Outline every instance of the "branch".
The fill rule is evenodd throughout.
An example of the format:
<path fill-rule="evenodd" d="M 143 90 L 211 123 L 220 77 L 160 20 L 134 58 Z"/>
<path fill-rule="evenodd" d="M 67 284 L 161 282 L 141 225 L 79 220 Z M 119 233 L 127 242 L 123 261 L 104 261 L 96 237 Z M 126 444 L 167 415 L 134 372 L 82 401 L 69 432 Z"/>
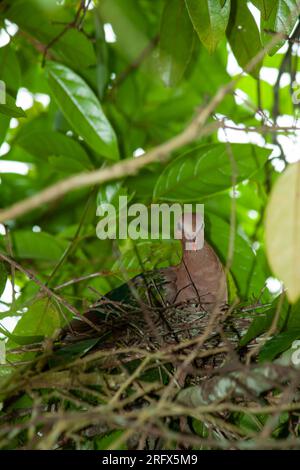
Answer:
<path fill-rule="evenodd" d="M 130 73 L 137 69 L 145 60 L 155 48 L 159 42 L 159 35 L 156 35 L 142 51 L 138 57 L 131 63 L 118 75 L 114 81 L 112 86 L 108 93 L 108 97 L 111 97 L 119 86 L 126 80 Z"/>
<path fill-rule="evenodd" d="M 244 367 L 243 371 L 235 371 L 228 374 L 214 377 L 206 381 L 199 385 L 189 387 L 180 391 L 176 399 L 179 403 L 183 403 L 187 406 L 196 407 L 222 401 L 223 400 L 234 397 L 242 397 L 246 395 L 257 397 L 266 392 L 273 389 L 275 385 L 287 383 L 296 373 L 299 380 L 299 372 L 291 367 L 284 367 L 277 363 L 272 364 L 266 364 L 258 366 L 252 370 L 248 370 Z"/>

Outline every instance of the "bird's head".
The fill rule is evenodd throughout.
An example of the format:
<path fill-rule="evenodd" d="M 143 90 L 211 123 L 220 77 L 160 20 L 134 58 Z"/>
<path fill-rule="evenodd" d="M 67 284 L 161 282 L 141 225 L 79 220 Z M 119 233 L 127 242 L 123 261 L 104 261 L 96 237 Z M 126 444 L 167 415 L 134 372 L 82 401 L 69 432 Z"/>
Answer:
<path fill-rule="evenodd" d="M 176 231 L 176 238 L 181 239 L 183 244 L 184 250 L 191 251 L 196 251 L 202 249 L 204 245 L 204 218 L 202 214 L 198 213 L 184 213 L 177 222 Z"/>

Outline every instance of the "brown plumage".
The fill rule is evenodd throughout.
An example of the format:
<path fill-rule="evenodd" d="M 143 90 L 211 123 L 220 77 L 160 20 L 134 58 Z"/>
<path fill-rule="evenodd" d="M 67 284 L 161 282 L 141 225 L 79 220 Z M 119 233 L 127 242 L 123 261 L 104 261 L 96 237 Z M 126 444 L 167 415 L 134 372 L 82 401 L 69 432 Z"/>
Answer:
<path fill-rule="evenodd" d="M 165 270 L 165 277 L 169 280 L 172 287 L 172 292 L 169 288 L 168 299 L 172 304 L 174 301 L 182 303 L 189 302 L 194 298 L 205 311 L 209 312 L 216 308 L 224 306 L 228 302 L 226 278 L 222 264 L 214 250 L 204 239 L 204 220 L 202 214 L 185 214 L 182 219 L 178 223 L 177 227 L 178 233 L 182 241 L 183 254 L 182 259 L 179 265 L 175 267 L 170 267 Z"/>
<path fill-rule="evenodd" d="M 169 287 L 166 298 L 169 303 L 187 303 L 194 299 L 205 311 L 210 312 L 216 307 L 226 305 L 228 300 L 226 278 L 223 267 L 218 257 L 212 247 L 205 241 L 202 250 L 192 251 L 183 250 L 183 256 L 179 265 L 174 267 L 166 268 L 164 272 L 165 278 L 169 283 Z"/>

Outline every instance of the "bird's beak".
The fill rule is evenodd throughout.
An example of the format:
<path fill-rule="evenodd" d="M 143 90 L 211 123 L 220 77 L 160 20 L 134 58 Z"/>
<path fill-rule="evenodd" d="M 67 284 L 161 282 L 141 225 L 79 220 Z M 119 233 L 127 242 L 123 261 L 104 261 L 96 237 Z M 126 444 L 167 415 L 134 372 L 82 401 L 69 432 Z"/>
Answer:
<path fill-rule="evenodd" d="M 191 251 L 197 251 L 197 241 L 196 240 L 192 242 L 191 243 Z"/>
<path fill-rule="evenodd" d="M 196 237 L 195 239 L 190 241 L 186 241 L 185 245 L 185 249 L 188 251 L 197 251 L 202 249 L 204 245 L 204 238 L 202 237 Z"/>

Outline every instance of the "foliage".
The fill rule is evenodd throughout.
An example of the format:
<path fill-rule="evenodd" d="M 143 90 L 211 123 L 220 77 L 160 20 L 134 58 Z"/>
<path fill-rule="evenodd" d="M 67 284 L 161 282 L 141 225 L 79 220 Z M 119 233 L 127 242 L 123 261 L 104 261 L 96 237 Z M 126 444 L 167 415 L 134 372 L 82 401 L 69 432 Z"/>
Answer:
<path fill-rule="evenodd" d="M 299 2 L 295 0 L 122 0 L 81 1 L 3 0 L 0 6 L 0 38 L 7 37 L 7 44 L 0 46 L 0 82 L 6 86 L 5 102 L 0 100 L 0 206 L 2 210 L 35 194 L 74 175 L 107 168 L 113 174 L 114 164 L 128 162 L 183 132 L 199 111 L 205 109 L 221 88 L 233 80 L 207 118 L 211 131 L 178 148 L 165 160 L 159 158 L 139 171 L 125 172 L 122 178 L 100 185 L 76 186 L 63 197 L 9 220 L 0 220 L 0 259 L 1 331 L 0 350 L 0 447 L 5 448 L 66 448 L 89 449 L 153 447 L 159 436 L 162 448 L 177 448 L 182 445 L 196 448 L 299 447 L 297 397 L 290 406 L 286 401 L 288 379 L 295 385 L 299 372 L 292 361 L 294 342 L 300 338 L 300 262 L 299 162 L 291 164 L 290 144 L 300 138 L 297 126 L 298 106 Z M 192 367 L 204 355 L 216 357 L 203 340 L 149 351 L 139 347 L 123 350 L 114 344 L 113 351 L 92 351 L 102 338 L 53 352 L 59 341 L 59 329 L 124 280 L 142 271 L 177 263 L 181 252 L 176 241 L 99 240 L 96 235 L 97 207 L 111 203 L 116 206 L 120 194 L 133 203 L 205 203 L 205 235 L 227 267 L 231 294 L 230 314 L 248 322 L 236 351 L 230 351 L 219 371 L 210 365 L 187 377 L 183 385 L 177 375 L 181 367 Z M 244 378 L 244 363 L 249 369 L 249 379 L 256 385 L 249 396 L 224 396 L 223 380 L 229 370 L 230 394 L 234 380 Z M 269 291 L 267 280 L 275 276 L 285 283 L 287 294 Z M 205 393 L 198 385 L 205 378 L 216 399 L 213 403 L 201 402 Z M 1 165 L 17 162 L 22 170 L 2 170 Z M 6 286 L 13 289 L 12 299 L 3 296 Z M 193 418 L 186 421 L 186 433 L 181 429 L 181 417 Z M 274 369 L 260 369 L 268 360 Z M 57 412 L 57 421 L 52 420 L 50 410 Z M 177 401 L 178 383 L 182 394 Z M 259 432 L 267 438 L 259 442 Z M 145 434 L 136 438 L 144 426 Z"/>

